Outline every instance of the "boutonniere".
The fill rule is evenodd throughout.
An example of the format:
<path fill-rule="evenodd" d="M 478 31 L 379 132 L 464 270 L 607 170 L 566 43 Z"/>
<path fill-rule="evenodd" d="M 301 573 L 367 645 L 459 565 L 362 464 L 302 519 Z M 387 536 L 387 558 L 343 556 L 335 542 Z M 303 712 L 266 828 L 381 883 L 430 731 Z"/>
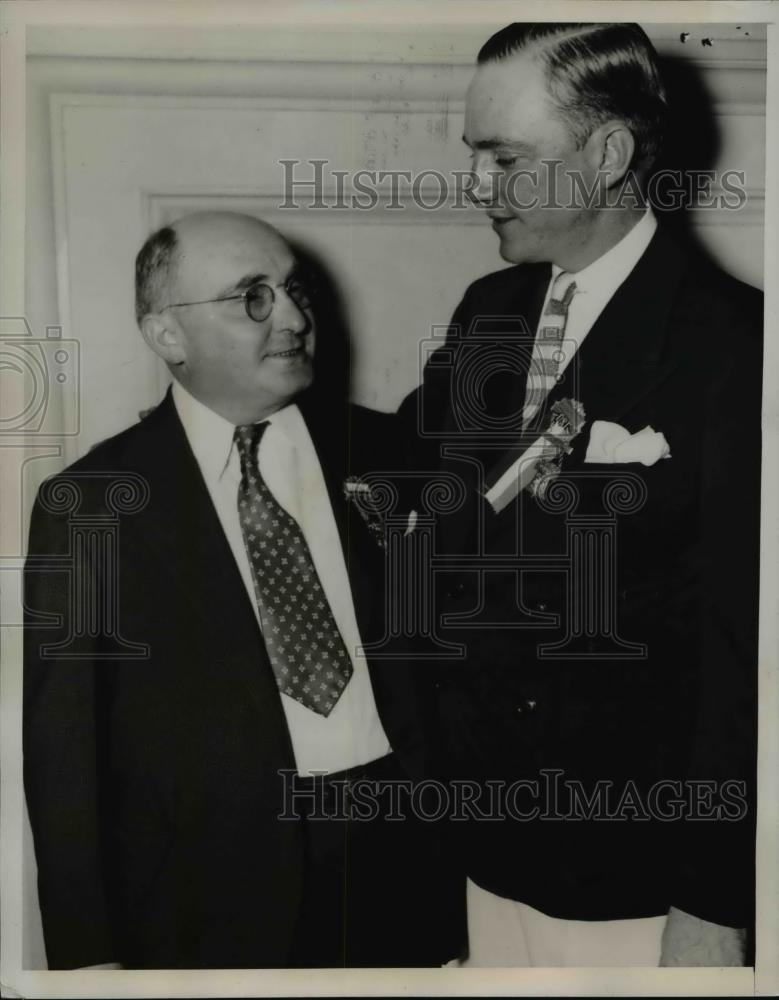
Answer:
<path fill-rule="evenodd" d="M 358 476 L 350 475 L 344 480 L 343 487 L 345 499 L 356 507 L 373 538 L 382 549 L 387 549 L 386 535 L 385 516 L 380 510 L 369 485 L 361 480 Z"/>
<path fill-rule="evenodd" d="M 646 466 L 651 466 L 661 459 L 671 459 L 670 447 L 664 435 L 648 425 L 633 435 L 619 424 L 596 419 L 592 425 L 589 442 L 584 462 L 608 464 L 639 462 Z"/>

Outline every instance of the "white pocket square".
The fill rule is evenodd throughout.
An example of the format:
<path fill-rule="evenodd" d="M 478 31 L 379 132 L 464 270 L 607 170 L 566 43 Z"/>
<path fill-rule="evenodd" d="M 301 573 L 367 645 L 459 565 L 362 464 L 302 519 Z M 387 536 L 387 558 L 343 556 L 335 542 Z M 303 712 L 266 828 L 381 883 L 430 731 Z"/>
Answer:
<path fill-rule="evenodd" d="M 639 462 L 646 466 L 651 466 L 659 460 L 671 457 L 670 448 L 663 434 L 648 426 L 632 435 L 619 424 L 596 419 L 592 424 L 588 446 L 584 462 L 609 464 Z"/>

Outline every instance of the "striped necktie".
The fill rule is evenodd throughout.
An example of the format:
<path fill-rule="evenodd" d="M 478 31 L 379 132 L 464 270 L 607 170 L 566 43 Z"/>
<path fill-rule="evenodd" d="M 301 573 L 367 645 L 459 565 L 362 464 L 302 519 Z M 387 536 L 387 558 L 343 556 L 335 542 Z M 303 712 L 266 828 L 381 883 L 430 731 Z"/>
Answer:
<path fill-rule="evenodd" d="M 550 297 L 544 311 L 534 345 L 528 376 L 523 411 L 523 422 L 527 425 L 558 381 L 561 363 L 566 358 L 561 348 L 567 322 L 569 306 L 577 289 L 573 275 L 564 271 L 554 279 Z"/>

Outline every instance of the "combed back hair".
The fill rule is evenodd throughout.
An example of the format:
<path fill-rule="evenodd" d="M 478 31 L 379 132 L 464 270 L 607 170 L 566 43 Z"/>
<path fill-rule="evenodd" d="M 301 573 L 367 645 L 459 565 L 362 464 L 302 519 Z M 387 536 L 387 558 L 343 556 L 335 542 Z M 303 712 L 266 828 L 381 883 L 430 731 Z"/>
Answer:
<path fill-rule="evenodd" d="M 610 119 L 622 120 L 632 132 L 636 146 L 631 166 L 640 172 L 648 169 L 657 158 L 660 151 L 667 109 L 666 96 L 660 74 L 656 52 L 647 36 L 636 23 L 512 23 L 499 31 L 486 42 L 478 54 L 477 64 L 501 61 L 523 51 L 529 51 L 540 60 L 545 70 L 548 90 L 554 107 L 581 148 L 597 126 Z"/>
<path fill-rule="evenodd" d="M 158 230 L 149 236 L 136 257 L 135 270 L 135 304 L 136 318 L 139 325 L 145 315 L 160 310 L 167 302 L 169 282 L 174 262 L 174 256 L 178 246 L 178 235 L 172 227 L 167 226 Z"/>

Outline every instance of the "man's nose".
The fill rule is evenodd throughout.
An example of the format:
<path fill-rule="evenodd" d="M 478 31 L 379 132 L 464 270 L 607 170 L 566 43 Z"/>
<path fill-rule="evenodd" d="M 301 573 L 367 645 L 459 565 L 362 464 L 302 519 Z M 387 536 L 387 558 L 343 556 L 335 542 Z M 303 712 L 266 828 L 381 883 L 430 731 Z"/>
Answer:
<path fill-rule="evenodd" d="M 300 307 L 284 288 L 276 290 L 273 314 L 274 326 L 277 330 L 285 330 L 297 334 L 302 334 L 306 332 L 311 324 L 310 318 L 304 313 Z"/>
<path fill-rule="evenodd" d="M 473 190 L 475 197 L 481 202 L 486 203 L 496 201 L 498 192 L 498 178 L 499 172 L 496 168 L 493 160 L 485 154 L 477 154 L 474 158 L 472 169 L 475 180 Z"/>

